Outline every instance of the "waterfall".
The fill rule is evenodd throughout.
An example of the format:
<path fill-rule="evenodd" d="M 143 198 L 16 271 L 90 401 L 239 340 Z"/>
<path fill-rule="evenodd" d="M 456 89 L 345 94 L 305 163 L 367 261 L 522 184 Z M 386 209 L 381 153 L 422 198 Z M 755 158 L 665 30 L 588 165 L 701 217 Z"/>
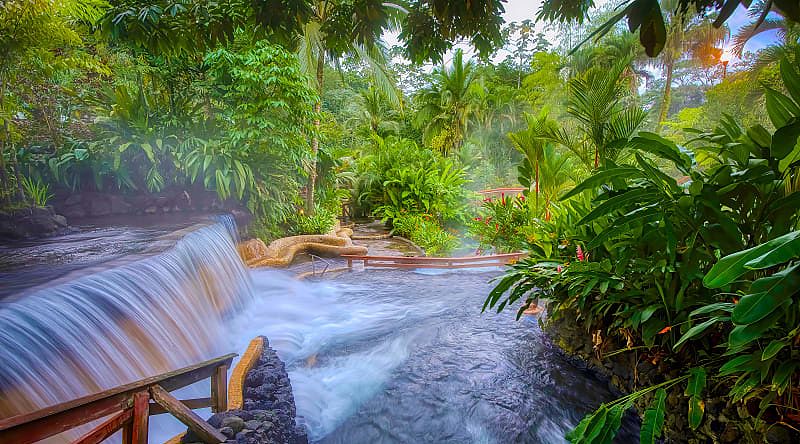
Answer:
<path fill-rule="evenodd" d="M 187 366 L 231 351 L 221 349 L 219 335 L 226 317 L 240 311 L 253 297 L 251 278 L 235 249 L 236 228 L 232 218 L 225 217 L 190 231 L 164 251 L 39 290 L 0 305 L 0 418 L 28 412 L 161 373 Z"/>

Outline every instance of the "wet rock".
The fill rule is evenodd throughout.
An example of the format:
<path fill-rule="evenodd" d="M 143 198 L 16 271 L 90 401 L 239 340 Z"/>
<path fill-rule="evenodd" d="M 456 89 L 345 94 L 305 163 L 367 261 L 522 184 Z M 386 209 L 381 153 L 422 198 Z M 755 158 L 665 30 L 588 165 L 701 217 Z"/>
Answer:
<path fill-rule="evenodd" d="M 62 234 L 68 231 L 67 221 L 65 217 L 56 213 L 52 207 L 49 206 L 45 207 L 33 207 L 20 209 L 7 213 L 0 213 L 0 239 L 16 240 L 46 237 Z"/>
<path fill-rule="evenodd" d="M 236 416 L 231 416 L 222 420 L 221 424 L 223 428 L 227 427 L 232 429 L 234 432 L 238 432 L 242 430 L 245 426 L 245 422 L 240 417 Z"/>
<path fill-rule="evenodd" d="M 218 430 L 227 438 L 232 439 L 234 438 L 236 433 L 232 428 L 228 427 L 223 427 Z"/>
<path fill-rule="evenodd" d="M 296 409 L 289 379 L 284 364 L 265 339 L 265 346 L 259 361 L 246 377 L 244 391 L 245 389 L 244 409 L 218 413 L 208 419 L 209 424 L 219 429 L 228 440 L 237 444 L 308 444 L 306 429 L 296 425 Z M 188 432 L 184 439 L 195 439 Z"/>
<path fill-rule="evenodd" d="M 89 216 L 97 217 L 112 215 L 112 206 L 110 196 L 108 195 L 97 193 L 86 193 L 84 196 L 84 208 L 87 208 Z"/>

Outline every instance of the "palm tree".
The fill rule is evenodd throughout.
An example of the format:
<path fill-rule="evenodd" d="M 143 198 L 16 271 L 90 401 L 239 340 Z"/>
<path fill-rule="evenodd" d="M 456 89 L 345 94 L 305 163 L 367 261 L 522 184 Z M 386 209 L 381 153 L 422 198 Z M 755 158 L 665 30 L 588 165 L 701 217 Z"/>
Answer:
<path fill-rule="evenodd" d="M 417 115 L 417 124 L 423 127 L 423 137 L 426 143 L 431 143 L 435 137 L 444 138 L 436 144 L 447 154 L 456 152 L 461 148 L 467 133 L 470 118 L 478 108 L 478 90 L 481 86 L 478 81 L 476 66 L 473 61 L 464 62 L 462 50 L 458 49 L 454 55 L 453 61 L 450 67 L 441 66 L 432 72 L 432 80 L 430 85 L 419 92 L 416 98 L 420 106 Z"/>
<path fill-rule="evenodd" d="M 395 107 L 390 104 L 382 93 L 372 83 L 368 88 L 360 91 L 351 104 L 349 111 L 353 113 L 353 118 L 348 120 L 354 120 L 356 125 L 369 128 L 369 132 L 383 135 L 383 133 L 397 133 L 400 128 L 400 124 L 397 118 L 402 116 Z"/>
<path fill-rule="evenodd" d="M 385 3 L 377 10 L 371 10 L 367 13 L 347 14 L 347 5 L 327 0 L 315 0 L 312 6 L 312 15 L 310 21 L 303 26 L 298 49 L 301 68 L 309 75 L 313 87 L 317 90 L 319 98 L 315 106 L 315 112 L 319 115 L 324 88 L 324 69 L 326 61 L 335 66 L 339 66 L 339 60 L 344 56 L 348 56 L 367 64 L 374 84 L 394 106 L 400 106 L 399 94 L 387 68 L 385 50 L 380 41 L 380 30 L 387 28 L 398 13 L 404 9 L 390 3 Z M 317 179 L 317 160 L 319 149 L 318 133 L 321 123 L 318 116 L 314 121 L 315 132 L 312 136 L 308 186 L 306 190 L 306 210 L 310 215 L 315 211 L 314 196 Z"/>
<path fill-rule="evenodd" d="M 643 123 L 648 115 L 640 107 L 625 100 L 631 94 L 622 76 L 629 62 L 623 59 L 610 69 L 595 67 L 568 82 L 567 114 L 573 119 L 557 122 L 543 114 L 529 119 L 529 129 L 531 135 L 544 141 L 558 144 L 572 152 L 588 170 L 596 169 L 610 161 L 615 163 L 623 152 L 633 135 Z"/>
<path fill-rule="evenodd" d="M 526 129 L 515 133 L 509 133 L 508 136 L 514 146 L 524 157 L 523 163 L 519 168 L 521 185 L 532 188 L 535 196 L 534 207 L 537 211 L 542 210 L 545 220 L 550 220 L 552 205 L 573 181 L 575 166 L 575 157 L 572 153 L 557 148 L 555 143 L 538 136 L 535 119 L 531 119 L 533 124 Z M 540 196 L 544 198 L 544 205 L 540 207 Z"/>
<path fill-rule="evenodd" d="M 750 7 L 748 11 L 751 21 L 739 29 L 732 39 L 731 52 L 740 57 L 742 56 L 746 43 L 758 35 L 775 30 L 784 44 L 796 44 L 800 38 L 800 25 L 796 22 L 790 21 L 785 18 L 779 9 L 771 9 L 772 1 L 756 0 Z M 771 12 L 775 15 L 770 18 L 767 14 Z M 776 45 L 769 45 L 768 47 Z"/>
<path fill-rule="evenodd" d="M 755 67 L 763 66 L 777 62 L 785 56 L 791 57 L 794 49 L 800 46 L 800 24 L 786 19 L 778 10 L 771 10 L 777 16 L 767 17 L 766 13 L 770 12 L 769 6 L 770 2 L 759 0 L 752 5 L 748 12 L 751 18 L 750 22 L 739 29 L 732 39 L 731 52 L 739 57 L 743 55 L 745 44 L 756 36 L 771 31 L 776 31 L 780 41 L 769 45 L 760 50 L 755 61 Z"/>
<path fill-rule="evenodd" d="M 667 119 L 671 101 L 671 91 L 673 79 L 673 73 L 677 63 L 682 60 L 686 60 L 692 63 L 706 66 L 717 63 L 721 52 L 717 47 L 725 38 L 728 32 L 726 27 L 715 27 L 713 22 L 710 18 L 702 16 L 693 16 L 679 11 L 679 0 L 665 0 L 661 2 L 662 10 L 666 23 L 666 41 L 663 49 L 656 60 L 656 64 L 662 68 L 665 83 L 658 120 L 659 124 Z"/>

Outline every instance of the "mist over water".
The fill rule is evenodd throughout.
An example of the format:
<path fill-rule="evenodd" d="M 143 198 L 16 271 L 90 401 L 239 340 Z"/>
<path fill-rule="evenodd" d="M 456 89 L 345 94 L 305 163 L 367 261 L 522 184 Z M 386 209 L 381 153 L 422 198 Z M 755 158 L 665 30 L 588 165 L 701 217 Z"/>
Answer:
<path fill-rule="evenodd" d="M 559 355 L 533 320 L 515 321 L 513 312 L 480 314 L 480 307 L 499 271 L 420 273 L 412 271 L 359 271 L 316 282 L 296 281 L 290 272 L 265 269 L 247 270 L 236 254 L 232 221 L 224 220 L 192 231 L 171 248 L 156 255 L 90 274 L 0 304 L 0 416 L 5 417 L 39 408 L 231 352 L 242 352 L 254 336 L 264 334 L 287 365 L 301 422 L 308 427 L 312 440 L 329 443 L 423 442 L 438 443 L 563 442 L 563 434 L 599 403 L 614 398 L 605 382 L 580 369 Z M 151 443 L 161 442 L 186 428 L 166 414 L 151 418 Z M 208 397 L 208 381 L 180 390 L 179 397 Z M 637 434 L 635 421 L 628 417 L 622 435 Z"/>

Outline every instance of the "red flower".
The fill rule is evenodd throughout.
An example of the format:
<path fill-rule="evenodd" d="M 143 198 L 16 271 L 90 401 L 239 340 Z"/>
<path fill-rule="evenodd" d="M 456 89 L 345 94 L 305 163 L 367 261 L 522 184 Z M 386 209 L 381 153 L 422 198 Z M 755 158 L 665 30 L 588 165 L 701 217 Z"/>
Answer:
<path fill-rule="evenodd" d="M 557 272 L 560 273 L 563 271 L 563 267 L 560 265 L 558 265 L 557 268 Z"/>
<path fill-rule="evenodd" d="M 668 326 L 657 333 L 659 334 L 664 334 L 668 332 L 672 329 L 672 326 Z"/>
<path fill-rule="evenodd" d="M 476 221 L 480 221 L 483 219 L 480 217 L 475 217 L 474 220 Z"/>
<path fill-rule="evenodd" d="M 579 244 L 576 248 L 577 257 L 580 262 L 584 261 L 585 257 L 580 245 Z"/>
<path fill-rule="evenodd" d="M 496 223 L 495 224 L 496 231 L 499 231 L 499 225 L 500 224 Z"/>
<path fill-rule="evenodd" d="M 501 201 L 502 205 L 506 205 L 505 193 L 501 193 Z"/>

